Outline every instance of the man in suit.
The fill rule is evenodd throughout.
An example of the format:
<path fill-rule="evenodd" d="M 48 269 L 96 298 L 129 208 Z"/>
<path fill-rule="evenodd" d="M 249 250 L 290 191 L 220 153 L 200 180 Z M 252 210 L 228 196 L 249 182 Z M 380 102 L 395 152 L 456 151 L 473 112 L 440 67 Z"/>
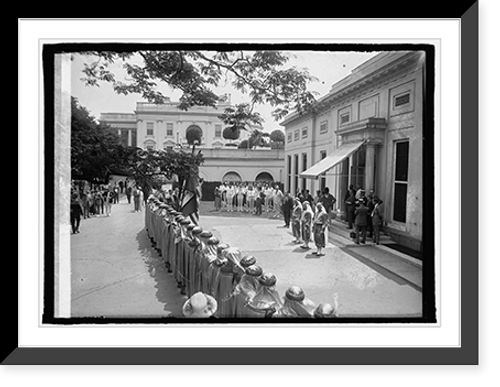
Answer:
<path fill-rule="evenodd" d="M 283 206 L 283 212 L 285 223 L 284 227 L 289 228 L 290 224 L 291 215 L 293 207 L 293 199 L 290 194 L 290 192 L 286 192 L 286 193 L 283 199 L 283 203 L 282 208 Z"/>
<path fill-rule="evenodd" d="M 367 223 L 368 209 L 363 200 L 358 200 L 358 206 L 355 211 L 354 216 L 355 214 L 355 232 L 356 234 L 355 239 L 355 243 L 358 244 L 360 243 L 359 237 L 361 232 L 362 236 L 361 244 L 365 244 L 366 238 L 366 229 Z"/>

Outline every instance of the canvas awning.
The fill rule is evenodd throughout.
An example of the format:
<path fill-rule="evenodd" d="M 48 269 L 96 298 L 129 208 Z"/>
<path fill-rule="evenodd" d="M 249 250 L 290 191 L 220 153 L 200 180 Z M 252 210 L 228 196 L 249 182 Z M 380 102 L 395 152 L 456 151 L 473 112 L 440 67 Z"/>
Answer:
<path fill-rule="evenodd" d="M 365 139 L 361 141 L 348 143 L 343 145 L 336 149 L 329 155 L 312 166 L 308 169 L 300 173 L 300 178 L 307 178 L 314 179 L 318 178 L 321 174 L 325 172 L 344 160 L 351 155 L 365 143 Z"/>

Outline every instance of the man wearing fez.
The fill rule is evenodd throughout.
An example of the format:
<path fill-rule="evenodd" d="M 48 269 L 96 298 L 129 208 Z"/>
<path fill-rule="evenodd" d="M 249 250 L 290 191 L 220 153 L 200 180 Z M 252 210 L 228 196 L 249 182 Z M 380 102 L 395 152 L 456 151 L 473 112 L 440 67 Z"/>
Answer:
<path fill-rule="evenodd" d="M 262 275 L 263 272 L 261 267 L 257 265 L 251 265 L 245 269 L 245 273 L 239 282 L 234 288 L 233 292 L 234 302 L 234 317 L 241 318 L 248 317 L 252 314 L 246 307 L 247 303 L 251 302 L 254 297 L 261 286 L 257 279 Z"/>
<path fill-rule="evenodd" d="M 173 228 L 173 238 L 171 252 L 171 269 L 174 275 L 174 279 L 178 282 L 178 265 L 179 259 L 178 255 L 181 250 L 180 244 L 182 240 L 181 224 L 180 223 L 184 218 L 183 214 L 179 215 L 177 212 L 174 219 Z"/>
<path fill-rule="evenodd" d="M 201 243 L 199 247 L 195 256 L 196 263 L 194 263 L 195 267 L 193 274 L 192 272 L 193 290 L 194 292 L 198 291 L 202 291 L 203 271 L 203 266 L 204 256 L 209 246 L 208 242 L 210 238 L 214 235 L 209 231 L 204 230 L 199 234 Z"/>
<path fill-rule="evenodd" d="M 193 253 L 193 249 L 196 243 L 192 232 L 196 226 L 192 222 L 186 226 L 187 232 L 187 238 L 184 243 L 183 252 L 182 267 L 182 271 L 183 281 L 181 289 L 181 294 L 189 294 L 188 290 L 190 286 L 191 275 L 190 270 L 190 265 Z"/>
<path fill-rule="evenodd" d="M 258 279 L 260 286 L 252 300 L 245 306 L 248 312 L 248 317 L 265 318 L 271 317 L 275 312 L 281 308 L 282 304 L 279 294 L 277 291 L 275 286 L 277 281 L 276 276 L 270 273 L 266 273 L 259 277 Z"/>
<path fill-rule="evenodd" d="M 190 240 L 187 228 L 191 222 L 188 218 L 183 218 L 185 219 L 180 220 L 181 238 L 180 242 L 178 244 L 177 259 L 176 269 L 177 267 L 177 282 L 180 289 L 181 294 L 185 294 L 186 277 L 185 276 L 186 274 L 184 270 L 185 268 L 184 264 L 185 256 L 185 251 L 187 248 Z"/>
<path fill-rule="evenodd" d="M 285 295 L 283 305 L 272 317 L 285 318 L 312 318 L 316 305 L 310 300 L 306 298 L 304 292 L 300 287 L 296 286 L 292 286 L 286 291 Z"/>
<path fill-rule="evenodd" d="M 201 227 L 196 226 L 191 230 L 192 239 L 190 243 L 189 270 L 189 280 L 187 290 L 188 297 L 192 295 L 200 290 L 199 280 L 199 276 L 202 244 L 200 235 L 203 231 Z"/>
<path fill-rule="evenodd" d="M 234 247 L 230 247 L 223 250 L 222 255 L 225 260 L 224 264 L 220 267 L 219 272 L 220 272 L 218 290 L 217 290 L 219 306 L 219 310 L 217 312 L 217 317 L 224 318 L 230 318 L 234 317 L 234 299 L 232 295 L 234 284 L 234 278 L 236 270 L 236 267 L 240 267 L 241 251 Z"/>
<path fill-rule="evenodd" d="M 164 234 L 163 243 L 161 247 L 162 255 L 167 269 L 170 273 L 170 257 L 171 259 L 170 251 L 171 243 L 173 243 L 173 227 L 172 225 L 174 221 L 175 211 L 171 206 L 167 210 L 167 214 L 164 219 Z"/>
<path fill-rule="evenodd" d="M 168 205 L 162 203 L 159 206 L 159 210 L 157 214 L 158 218 L 155 225 L 155 240 L 156 244 L 155 248 L 161 257 L 163 253 L 162 251 L 162 247 L 166 238 L 165 225 L 165 219 L 168 213 Z"/>
<path fill-rule="evenodd" d="M 219 293 L 218 295 L 219 290 L 220 280 L 220 269 L 225 263 L 226 259 L 224 256 L 224 251 L 230 247 L 227 243 L 219 243 L 217 246 L 217 259 L 213 261 L 211 269 L 211 290 L 210 294 L 219 300 Z"/>
<path fill-rule="evenodd" d="M 208 294 L 211 292 L 211 278 L 209 270 L 212 263 L 217 257 L 217 245 L 219 244 L 219 240 L 213 236 L 208 239 L 206 246 L 202 252 L 201 269 L 201 292 Z"/>

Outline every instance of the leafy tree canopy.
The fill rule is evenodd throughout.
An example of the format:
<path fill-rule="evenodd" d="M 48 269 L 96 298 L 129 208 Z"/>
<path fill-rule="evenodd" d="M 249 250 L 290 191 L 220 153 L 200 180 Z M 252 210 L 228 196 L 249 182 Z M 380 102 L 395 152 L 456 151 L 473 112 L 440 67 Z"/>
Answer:
<path fill-rule="evenodd" d="M 108 126 L 97 123 L 94 117 L 90 115 L 87 109 L 78 104 L 77 98 L 72 97 L 71 102 L 71 171 L 73 179 L 78 179 L 87 180 L 93 182 L 103 182 L 107 180 L 111 172 L 121 167 L 120 148 L 118 136 L 110 130 Z"/>
<path fill-rule="evenodd" d="M 186 139 L 189 145 L 200 144 L 202 139 L 203 133 L 200 127 L 196 126 L 197 125 L 193 125 L 189 127 L 188 127 L 186 131 Z"/>
<path fill-rule="evenodd" d="M 307 90 L 308 83 L 316 79 L 307 70 L 294 67 L 285 68 L 290 56 L 284 52 L 271 50 L 255 51 L 157 51 L 147 50 L 132 52 L 85 52 L 98 59 L 85 64 L 83 81 L 88 85 L 97 85 L 101 82 L 110 82 L 116 92 L 122 94 L 137 93 L 150 102 L 160 104 L 169 100 L 158 88 L 158 84 L 165 84 L 182 92 L 178 106 L 182 111 L 194 106 L 216 106 L 220 98 L 212 89 L 230 79 L 234 88 L 249 95 L 250 103 L 243 106 L 236 105 L 233 110 L 223 113 L 222 120 L 229 126 L 241 126 L 244 130 L 247 124 L 259 119 L 253 111 L 255 104 L 266 104 L 275 108 L 271 114 L 277 121 L 294 111 L 301 113 L 311 109 L 315 101 L 314 93 Z M 110 64 L 121 63 L 127 75 L 126 82 L 119 80 L 110 68 Z M 139 63 L 132 63 L 131 58 L 140 58 Z"/>
<path fill-rule="evenodd" d="M 274 130 L 270 133 L 270 140 L 276 142 L 285 142 L 285 135 L 282 130 L 278 129 Z"/>

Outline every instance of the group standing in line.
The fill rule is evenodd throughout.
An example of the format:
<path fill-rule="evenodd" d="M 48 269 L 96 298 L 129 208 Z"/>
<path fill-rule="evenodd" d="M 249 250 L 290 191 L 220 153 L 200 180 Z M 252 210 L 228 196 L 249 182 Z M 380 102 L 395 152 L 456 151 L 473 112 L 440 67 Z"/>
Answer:
<path fill-rule="evenodd" d="M 333 295 L 332 303 L 316 304 L 305 296 L 304 292 L 299 286 L 290 286 L 282 298 L 276 289 L 277 277 L 260 267 L 255 257 L 250 255 L 243 255 L 239 249 L 222 242 L 209 231 L 204 230 L 164 201 L 163 195 L 159 192 L 153 192 L 148 199 L 146 206 L 145 219 L 146 228 L 152 244 L 164 261 L 167 271 L 172 274 L 181 294 L 188 296 L 182 308 L 183 316 L 189 318 L 215 318 L 219 319 L 250 318 L 338 318 L 338 294 Z"/>
<path fill-rule="evenodd" d="M 110 184 L 95 184 L 86 189 L 79 184 L 73 183 L 71 188 L 70 219 L 72 234 L 80 233 L 80 224 L 82 219 L 88 219 L 94 217 L 98 217 L 102 215 L 108 217 L 112 215 L 112 204 L 120 204 L 120 196 L 124 192 L 130 205 L 132 197 L 134 198 L 134 207 L 136 212 L 142 211 L 142 206 L 141 202 L 145 200 L 141 189 L 134 187 L 126 180 L 125 182 L 121 181 Z"/>

